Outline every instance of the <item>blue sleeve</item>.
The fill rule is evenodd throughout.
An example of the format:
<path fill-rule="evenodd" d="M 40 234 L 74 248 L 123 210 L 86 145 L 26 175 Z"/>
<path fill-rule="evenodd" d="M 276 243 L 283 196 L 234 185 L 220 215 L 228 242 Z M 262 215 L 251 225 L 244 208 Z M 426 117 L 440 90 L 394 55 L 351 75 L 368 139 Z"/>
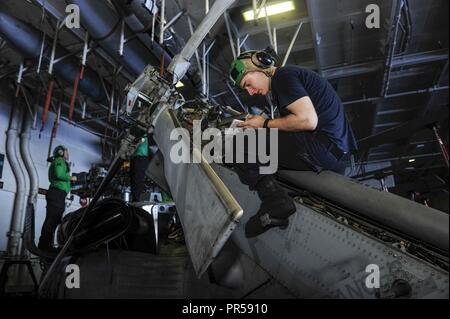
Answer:
<path fill-rule="evenodd" d="M 291 104 L 299 99 L 309 95 L 303 86 L 300 81 L 299 75 L 295 72 L 283 72 L 283 70 L 279 70 L 280 73 L 275 75 L 272 82 L 272 92 L 276 95 L 278 102 L 278 108 L 285 108 Z"/>

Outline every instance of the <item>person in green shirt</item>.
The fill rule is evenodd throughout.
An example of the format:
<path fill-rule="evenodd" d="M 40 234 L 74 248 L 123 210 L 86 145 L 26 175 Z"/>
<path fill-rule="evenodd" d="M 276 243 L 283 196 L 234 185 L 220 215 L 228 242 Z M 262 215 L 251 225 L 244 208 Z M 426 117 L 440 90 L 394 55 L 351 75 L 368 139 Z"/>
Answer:
<path fill-rule="evenodd" d="M 62 145 L 58 145 L 53 152 L 53 156 L 49 160 L 51 163 L 48 173 L 48 177 L 50 182 L 50 186 L 46 194 L 46 199 L 47 203 L 46 210 L 46 217 L 41 231 L 41 235 L 39 241 L 38 248 L 47 252 L 55 252 L 55 248 L 53 246 L 53 237 L 56 229 L 60 222 L 65 209 L 65 199 L 71 188 L 71 181 L 75 181 L 76 178 L 70 176 L 70 168 L 68 163 L 69 157 L 68 149 Z"/>
<path fill-rule="evenodd" d="M 132 202 L 139 202 L 141 194 L 144 190 L 145 182 L 145 172 L 149 164 L 149 154 L 150 156 L 149 147 L 148 137 L 146 133 L 142 139 L 142 142 L 141 142 L 131 158 L 130 165 L 130 176 L 131 184 Z"/>

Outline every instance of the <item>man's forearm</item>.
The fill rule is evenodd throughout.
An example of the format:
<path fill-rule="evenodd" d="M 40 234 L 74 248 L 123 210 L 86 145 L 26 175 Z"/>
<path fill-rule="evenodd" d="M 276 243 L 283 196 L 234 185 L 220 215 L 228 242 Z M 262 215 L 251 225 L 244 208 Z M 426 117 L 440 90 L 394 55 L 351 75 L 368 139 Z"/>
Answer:
<path fill-rule="evenodd" d="M 307 119 L 299 119 L 296 115 L 292 114 L 290 114 L 286 116 L 281 118 L 274 119 L 269 121 L 268 126 L 270 128 L 276 128 L 280 130 L 281 131 L 292 132 L 307 131 L 311 131 L 311 122 Z"/>

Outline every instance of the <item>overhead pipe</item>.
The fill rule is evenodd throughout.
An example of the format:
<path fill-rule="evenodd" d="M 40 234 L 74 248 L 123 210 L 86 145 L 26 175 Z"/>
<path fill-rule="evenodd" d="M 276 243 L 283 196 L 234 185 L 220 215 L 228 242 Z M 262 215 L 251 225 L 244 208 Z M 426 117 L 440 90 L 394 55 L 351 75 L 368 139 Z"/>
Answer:
<path fill-rule="evenodd" d="M 26 59 L 38 59 L 41 51 L 42 39 L 41 32 L 32 26 L 10 16 L 4 13 L 0 12 L 0 36 L 4 38 L 21 55 Z M 77 90 L 89 97 L 95 102 L 102 104 L 107 104 L 107 97 L 99 76 L 90 68 L 86 66 L 84 69 L 83 79 L 79 79 Z M 78 59 L 73 56 L 69 56 L 58 62 L 54 66 L 53 72 L 56 77 L 62 79 L 70 84 L 74 84 L 76 76 L 79 77 L 80 68 Z M 47 98 L 44 104 L 44 111 L 42 120 L 45 122 L 52 99 L 52 93 L 54 85 L 54 81 L 50 80 L 47 90 Z M 68 56 L 70 52 L 59 46 L 56 47 L 56 57 L 61 57 Z M 50 51 L 52 40 L 47 37 L 46 48 L 43 52 L 48 60 L 50 57 Z M 104 122 L 98 122 L 104 126 L 111 126 Z M 78 109 L 74 109 L 76 113 L 82 113 Z"/>
<path fill-rule="evenodd" d="M 140 24 L 143 28 L 137 32 L 144 32 L 152 27 L 155 15 L 159 13 L 160 10 L 155 1 L 149 0 L 136 0 L 132 1 L 126 0 L 112 0 L 113 4 L 129 19 L 133 18 L 138 21 L 134 24 Z M 160 44 L 156 41 L 152 42 L 153 53 L 158 57 L 164 56 L 164 65 L 168 65 L 171 63 L 173 54 L 170 49 L 172 47 L 177 47 L 174 38 L 168 37 L 164 35 L 164 44 L 165 50 L 161 48 Z M 185 81 L 189 78 L 196 91 L 201 92 L 202 88 L 202 83 L 194 78 L 195 70 L 190 70 L 187 74 L 187 78 L 182 79 Z M 183 9 L 170 21 L 168 23 L 165 28 L 168 26 L 172 25 L 187 12 Z M 164 34 L 171 34 L 168 30 Z M 152 33 L 155 32 L 156 31 L 152 29 Z"/>
<path fill-rule="evenodd" d="M 29 181 L 29 186 L 28 199 L 25 204 L 25 209 L 23 213 L 25 215 L 30 210 L 32 210 L 34 215 L 37 207 L 38 190 L 39 186 L 39 179 L 37 170 L 34 162 L 32 158 L 30 148 L 31 130 L 33 123 L 33 115 L 37 113 L 38 105 L 34 102 L 32 108 L 25 94 L 25 90 L 21 90 L 25 102 L 33 114 L 30 114 L 30 112 L 26 111 L 25 112 L 23 119 L 22 129 L 20 143 L 20 151 L 27 173 Z M 25 246 L 27 245 L 21 245 L 20 251 L 24 254 Z M 25 226 L 21 224 L 21 230 L 25 231 Z M 24 278 L 22 272 L 20 278 Z M 25 218 L 22 218 L 23 222 L 25 222 Z M 34 238 L 31 239 L 34 241 Z"/>
<path fill-rule="evenodd" d="M 31 155 L 30 148 L 31 129 L 33 124 L 33 120 L 32 116 L 33 115 L 26 111 L 23 120 L 22 131 L 21 135 L 20 148 L 21 154 L 29 176 L 30 184 L 28 203 L 34 206 L 36 205 L 39 185 L 38 173 L 34 162 Z M 32 112 L 36 114 L 38 106 L 37 104 L 33 103 Z M 22 94 L 25 94 L 22 89 Z M 25 102 L 28 103 L 26 99 L 25 98 Z M 27 106 L 31 109 L 30 105 Z"/>
<path fill-rule="evenodd" d="M 6 40 L 13 47 L 26 59 L 38 59 L 41 51 L 42 41 L 42 32 L 30 25 L 22 21 L 12 17 L 0 11 L 0 36 Z M 56 58 L 67 57 L 53 65 L 53 74 L 58 78 L 60 78 L 70 84 L 74 84 L 75 79 L 80 70 L 80 61 L 74 56 L 69 56 L 70 52 L 58 45 L 56 48 L 55 54 Z M 83 79 L 79 81 L 79 90 L 96 102 L 106 102 L 106 95 L 103 89 L 99 76 L 91 68 L 86 67 L 84 73 Z M 50 60 L 50 55 L 52 40 L 47 37 L 44 50 L 44 58 Z"/>
<path fill-rule="evenodd" d="M 18 148 L 16 147 L 21 125 L 22 112 L 22 108 L 17 105 L 17 99 L 11 99 L 12 94 L 9 96 L 3 95 L 7 92 L 0 91 L 0 104 L 4 109 L 4 106 L 11 109 L 9 128 L 7 132 L 6 151 L 6 155 L 15 179 L 16 187 L 13 210 L 11 221 L 10 230 L 8 233 L 8 240 L 7 251 L 8 255 L 15 257 L 20 254 L 22 233 L 22 228 L 24 215 L 24 211 L 26 199 L 26 183 L 24 171 L 20 161 Z"/>
<path fill-rule="evenodd" d="M 156 26 L 156 15 L 160 14 L 160 9 L 156 3 L 156 1 L 150 0 L 136 0 L 132 1 L 126 0 L 112 0 L 112 2 L 119 12 L 129 19 L 134 19 L 133 24 L 139 24 L 142 26 L 140 30 L 133 30 L 137 33 L 143 33 L 149 31 L 153 33 L 153 39 L 155 34 L 161 34 L 160 30 L 153 30 L 162 25 Z M 172 47 L 176 47 L 174 36 L 171 32 L 166 30 L 185 13 L 185 10 L 181 10 L 170 22 L 166 24 L 164 32 L 164 43 L 166 48 Z M 159 41 L 151 43 L 159 46 Z M 169 51 L 169 57 L 173 54 Z"/>
<path fill-rule="evenodd" d="M 155 44 L 150 52 L 137 38 L 124 44 L 124 54 L 122 57 L 119 52 L 119 47 L 121 35 L 121 28 L 119 28 L 121 17 L 118 17 L 115 11 L 110 7 L 106 1 L 90 0 L 66 0 L 67 3 L 78 5 L 82 13 L 81 17 L 81 21 L 83 25 L 89 33 L 92 39 L 96 40 L 102 48 L 106 50 L 117 62 L 123 65 L 130 72 L 137 76 L 142 73 L 145 67 L 149 64 L 156 66 L 160 64 L 159 58 L 163 53 L 166 65 L 170 64 L 170 57 L 161 46 Z M 124 35 L 127 40 L 134 34 L 128 27 L 124 27 Z"/>
<path fill-rule="evenodd" d="M 363 103 L 374 102 L 386 99 L 388 99 L 407 96 L 413 95 L 426 94 L 443 91 L 447 91 L 449 90 L 449 86 L 438 86 L 436 87 L 432 87 L 427 89 L 423 89 L 404 92 L 395 93 L 387 95 L 383 97 L 382 96 L 374 97 L 368 97 L 360 99 L 345 101 L 344 100 L 343 105 L 349 105 Z"/>

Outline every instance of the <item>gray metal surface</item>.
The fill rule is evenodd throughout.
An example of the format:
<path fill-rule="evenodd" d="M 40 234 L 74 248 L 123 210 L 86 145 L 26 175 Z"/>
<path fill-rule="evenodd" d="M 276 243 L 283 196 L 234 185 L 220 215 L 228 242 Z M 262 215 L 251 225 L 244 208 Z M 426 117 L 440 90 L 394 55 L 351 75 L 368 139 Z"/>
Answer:
<path fill-rule="evenodd" d="M 407 235 L 433 245 L 444 251 L 448 252 L 449 244 L 449 215 L 445 213 L 390 193 L 377 190 L 361 184 L 348 178 L 329 171 L 325 171 L 318 174 L 311 172 L 287 172 L 279 172 L 280 177 L 297 186 L 356 211 L 360 214 L 380 223 L 384 226 L 398 230 Z"/>
<path fill-rule="evenodd" d="M 248 219 L 258 211 L 260 202 L 255 192 L 249 191 L 248 187 L 242 184 L 234 172 L 221 166 L 212 166 L 244 209 L 244 214 L 240 221 L 242 223 L 234 230 L 231 240 L 246 254 L 299 298 L 376 298 L 376 290 L 366 288 L 365 281 L 369 274 L 365 271 L 367 266 L 373 264 L 378 265 L 380 272 L 380 298 L 386 298 L 392 295 L 391 287 L 395 280 L 400 279 L 406 280 L 412 288 L 411 298 L 449 298 L 449 280 L 448 273 L 372 237 L 298 203 L 296 213 L 290 217 L 290 225 L 286 230 L 272 229 L 254 239 L 247 239 L 244 234 L 244 226 Z"/>
<path fill-rule="evenodd" d="M 161 153 L 158 151 L 152 158 L 148 167 L 146 171 L 146 175 L 150 178 L 160 187 L 165 191 L 170 194 L 170 189 L 167 183 L 164 173 L 164 159 Z"/>
<path fill-rule="evenodd" d="M 171 131 L 178 127 L 175 116 L 173 118 L 166 109 L 158 118 L 155 125 L 154 137 L 164 157 L 164 165 L 165 175 L 173 197 L 176 203 L 178 212 L 184 229 L 186 242 L 196 273 L 200 276 L 206 269 L 228 239 L 242 214 L 242 209 L 228 190 L 211 168 L 204 160 L 200 164 L 188 163 L 174 164 L 170 158 L 170 152 L 173 145 L 181 142 L 170 140 Z M 186 149 L 191 149 L 189 144 Z"/>

